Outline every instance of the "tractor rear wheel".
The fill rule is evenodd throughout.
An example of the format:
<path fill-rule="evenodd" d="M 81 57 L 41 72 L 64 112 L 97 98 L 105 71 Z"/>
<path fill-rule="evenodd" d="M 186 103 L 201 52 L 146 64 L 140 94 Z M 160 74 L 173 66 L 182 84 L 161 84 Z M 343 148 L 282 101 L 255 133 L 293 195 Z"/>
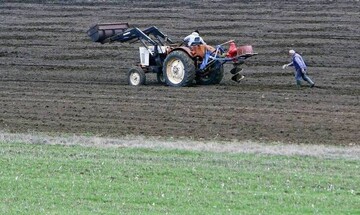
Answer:
<path fill-rule="evenodd" d="M 128 72 L 128 84 L 134 86 L 144 85 L 146 81 L 146 79 L 145 72 L 139 67 L 132 67 Z"/>
<path fill-rule="evenodd" d="M 174 51 L 167 55 L 167 56 L 164 61 L 163 68 L 163 75 L 165 79 L 166 84 L 170 86 L 177 87 L 182 87 L 189 86 L 192 84 L 195 77 L 195 67 L 194 62 L 191 57 L 186 54 L 185 52 L 181 51 Z"/>
<path fill-rule="evenodd" d="M 198 74 L 195 80 L 196 80 L 196 83 L 200 85 L 208 85 L 219 84 L 223 78 L 224 74 L 224 68 L 222 64 L 220 63 L 215 63 L 212 65 L 205 71 L 206 75 L 202 76 L 200 75 L 202 74 Z"/>

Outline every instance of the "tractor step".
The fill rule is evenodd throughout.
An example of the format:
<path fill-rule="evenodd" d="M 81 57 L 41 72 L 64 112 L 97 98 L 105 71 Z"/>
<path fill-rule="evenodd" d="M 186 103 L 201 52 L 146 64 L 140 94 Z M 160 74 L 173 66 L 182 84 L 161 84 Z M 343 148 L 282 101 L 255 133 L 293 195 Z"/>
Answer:
<path fill-rule="evenodd" d="M 122 33 L 128 29 L 129 27 L 128 23 L 104 23 L 100 24 L 97 24 L 92 26 L 87 32 L 88 36 L 90 37 L 93 42 L 98 42 L 102 43 L 105 39 L 109 38 L 117 34 Z"/>

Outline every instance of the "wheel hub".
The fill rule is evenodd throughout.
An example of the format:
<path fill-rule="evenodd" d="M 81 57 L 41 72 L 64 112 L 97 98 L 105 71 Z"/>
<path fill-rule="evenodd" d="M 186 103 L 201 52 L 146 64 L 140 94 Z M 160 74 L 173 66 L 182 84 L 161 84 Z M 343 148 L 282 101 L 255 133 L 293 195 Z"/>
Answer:
<path fill-rule="evenodd" d="M 140 75 L 137 73 L 132 73 L 130 76 L 130 80 L 133 85 L 138 85 L 140 82 Z"/>
<path fill-rule="evenodd" d="M 167 76 L 169 80 L 170 81 L 175 84 L 177 84 L 181 82 L 184 78 L 185 74 L 185 70 L 184 65 L 180 60 L 176 59 L 172 60 L 174 61 L 169 62 L 167 69 Z"/>

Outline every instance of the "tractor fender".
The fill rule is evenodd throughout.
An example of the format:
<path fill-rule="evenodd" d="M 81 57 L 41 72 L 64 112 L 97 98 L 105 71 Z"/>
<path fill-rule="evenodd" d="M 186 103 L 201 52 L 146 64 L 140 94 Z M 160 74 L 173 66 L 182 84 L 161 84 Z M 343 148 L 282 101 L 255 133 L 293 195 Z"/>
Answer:
<path fill-rule="evenodd" d="M 201 45 L 195 45 L 190 48 L 190 47 L 183 46 L 175 48 L 174 50 L 180 50 L 184 51 L 192 58 L 201 57 L 199 58 L 203 59 L 206 53 L 206 51 L 209 47 L 210 50 L 214 49 L 215 52 L 215 49 L 207 45 L 199 44 Z"/>
<path fill-rule="evenodd" d="M 167 53 L 170 54 L 172 52 L 176 51 L 180 50 L 178 51 L 182 51 L 184 52 L 191 58 L 193 58 L 194 57 L 190 48 L 189 47 L 181 46 L 182 47 L 178 47 L 173 49 L 169 52 Z"/>

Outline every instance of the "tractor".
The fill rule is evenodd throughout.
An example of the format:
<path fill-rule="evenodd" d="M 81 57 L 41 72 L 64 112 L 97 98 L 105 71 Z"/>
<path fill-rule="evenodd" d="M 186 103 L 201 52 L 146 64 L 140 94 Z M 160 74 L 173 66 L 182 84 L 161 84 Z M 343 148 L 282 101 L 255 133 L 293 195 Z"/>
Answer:
<path fill-rule="evenodd" d="M 125 42 L 133 43 L 138 41 L 143 45 L 139 47 L 140 59 L 140 63 L 130 68 L 127 74 L 128 84 L 135 86 L 144 85 L 146 81 L 146 74 L 151 73 L 156 73 L 158 82 L 173 87 L 184 87 L 193 85 L 195 83 L 199 85 L 208 85 L 219 84 L 223 78 L 224 74 L 224 64 L 232 61 L 233 67 L 230 72 L 234 75 L 232 79 L 238 82 L 242 76 L 238 73 L 242 70 L 239 66 L 244 63 L 246 59 L 257 54 L 253 52 L 251 45 L 237 47 L 233 40 L 228 41 L 214 47 L 202 44 L 193 44 L 189 47 L 183 42 L 179 43 L 175 43 L 166 35 L 159 30 L 156 26 L 152 26 L 144 30 L 134 27 L 130 27 L 128 23 L 106 23 L 93 25 L 87 32 L 92 41 L 100 43 Z M 226 51 L 225 45 L 230 46 Z"/>

